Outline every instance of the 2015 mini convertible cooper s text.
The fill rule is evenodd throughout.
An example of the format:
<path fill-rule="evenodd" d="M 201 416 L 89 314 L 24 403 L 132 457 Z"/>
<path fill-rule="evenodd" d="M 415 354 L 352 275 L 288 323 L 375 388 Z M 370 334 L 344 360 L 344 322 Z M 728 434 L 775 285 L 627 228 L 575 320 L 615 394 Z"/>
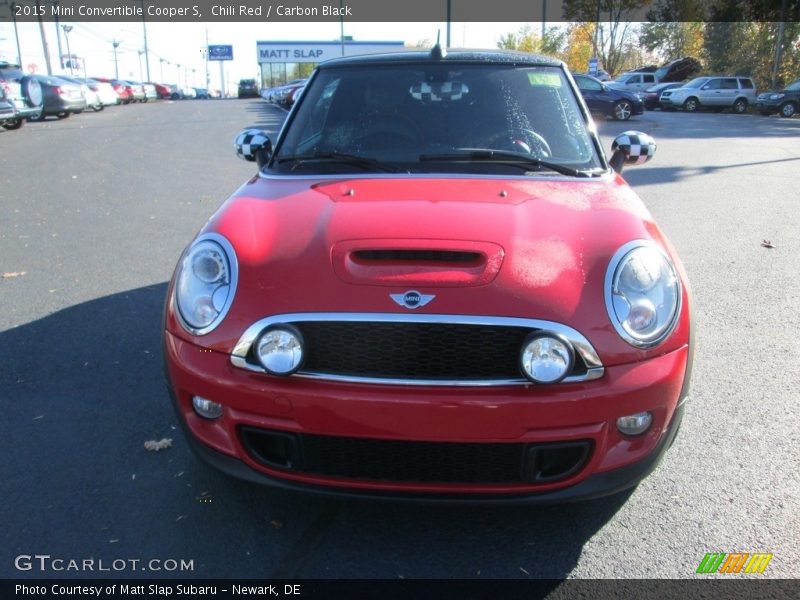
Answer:
<path fill-rule="evenodd" d="M 258 172 L 218 209 L 181 256 L 167 293 L 164 332 L 166 372 L 174 405 L 194 449 L 214 466 L 250 480 L 325 493 L 475 502 L 559 501 L 608 495 L 635 485 L 654 468 L 676 435 L 687 395 L 691 361 L 689 298 L 683 269 L 672 247 L 620 174 L 623 165 L 647 162 L 657 147 L 648 135 L 630 130 L 617 138 L 607 161 L 588 110 L 563 62 L 523 53 L 444 51 L 437 46 L 431 51 L 342 58 L 318 66 L 275 140 L 260 130 L 245 130 L 234 140 L 238 156 L 258 163 Z"/>

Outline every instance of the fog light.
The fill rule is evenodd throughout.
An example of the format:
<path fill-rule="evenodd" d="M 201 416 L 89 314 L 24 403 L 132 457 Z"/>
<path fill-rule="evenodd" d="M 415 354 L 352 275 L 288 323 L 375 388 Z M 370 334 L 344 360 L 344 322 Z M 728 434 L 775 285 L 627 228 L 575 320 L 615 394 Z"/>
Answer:
<path fill-rule="evenodd" d="M 574 356 L 571 344 L 552 333 L 535 333 L 528 337 L 524 343 L 521 352 L 520 361 L 523 373 L 534 382 L 544 384 L 556 383 L 565 377 L 571 370 L 574 362 Z"/>
<path fill-rule="evenodd" d="M 636 414 L 620 417 L 617 421 L 617 428 L 622 434 L 631 436 L 640 435 L 648 430 L 652 423 L 652 414 L 649 412 L 642 412 Z"/>
<path fill-rule="evenodd" d="M 200 416 L 207 419 L 214 419 L 218 418 L 222 415 L 223 409 L 222 405 L 207 399 L 195 395 L 192 400 L 193 407 L 196 413 Z"/>
<path fill-rule="evenodd" d="M 256 356 L 264 368 L 271 374 L 284 376 L 292 374 L 300 368 L 304 356 L 302 336 L 298 329 L 288 325 L 282 325 L 267 330 L 261 335 L 256 344 Z"/>

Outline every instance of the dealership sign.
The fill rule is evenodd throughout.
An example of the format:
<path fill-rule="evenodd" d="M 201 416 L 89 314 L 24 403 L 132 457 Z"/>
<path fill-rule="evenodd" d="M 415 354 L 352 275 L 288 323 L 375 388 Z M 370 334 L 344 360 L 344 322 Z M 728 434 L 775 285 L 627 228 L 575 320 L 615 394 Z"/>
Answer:
<path fill-rule="evenodd" d="M 341 42 L 257 42 L 257 62 L 262 63 L 317 63 L 334 58 L 353 55 L 378 53 L 401 49 L 405 46 L 402 42 L 360 42 L 346 41 L 343 46 Z"/>
<path fill-rule="evenodd" d="M 232 45 L 208 45 L 208 59 L 214 61 L 233 60 L 233 49 Z"/>

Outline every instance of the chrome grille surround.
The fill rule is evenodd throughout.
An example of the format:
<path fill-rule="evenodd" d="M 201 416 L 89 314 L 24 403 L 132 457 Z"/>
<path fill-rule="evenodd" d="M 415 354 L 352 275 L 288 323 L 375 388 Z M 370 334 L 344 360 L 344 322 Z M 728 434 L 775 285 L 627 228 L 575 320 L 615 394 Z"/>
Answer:
<path fill-rule="evenodd" d="M 232 366 L 255 372 L 268 374 L 262 367 L 247 360 L 255 340 L 267 328 L 275 325 L 308 322 L 411 323 L 514 327 L 533 330 L 550 331 L 561 335 L 569 341 L 586 366 L 586 373 L 568 376 L 556 385 L 596 380 L 603 376 L 604 368 L 596 352 L 588 340 L 576 330 L 560 323 L 545 320 L 491 316 L 386 313 L 289 313 L 275 315 L 261 319 L 248 327 L 236 344 L 231 355 Z M 313 372 L 302 369 L 291 376 L 295 377 L 335 382 L 411 386 L 448 386 L 471 387 L 506 386 L 527 386 L 536 385 L 522 375 L 512 378 L 496 378 L 475 380 L 399 378 L 390 378 Z"/>

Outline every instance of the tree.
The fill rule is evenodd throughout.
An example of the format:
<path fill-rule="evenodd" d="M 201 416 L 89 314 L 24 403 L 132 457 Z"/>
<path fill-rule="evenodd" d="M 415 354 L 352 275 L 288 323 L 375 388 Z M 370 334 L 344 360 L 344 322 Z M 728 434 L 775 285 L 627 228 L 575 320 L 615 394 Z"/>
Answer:
<path fill-rule="evenodd" d="M 586 23 L 593 22 L 597 23 L 595 35 L 596 45 L 596 54 L 601 61 L 605 69 L 611 73 L 616 73 L 625 61 L 625 48 L 630 46 L 636 28 L 632 22 L 642 20 L 644 7 L 650 4 L 649 0 L 564 0 L 564 15 L 569 19 Z"/>
<path fill-rule="evenodd" d="M 498 48 L 545 54 L 550 56 L 561 57 L 566 43 L 567 35 L 566 31 L 559 27 L 551 27 L 545 30 L 544 37 L 532 31 L 531 25 L 525 25 L 519 29 L 517 33 L 509 33 L 502 36 L 497 43 Z"/>
<path fill-rule="evenodd" d="M 641 27 L 639 35 L 639 43 L 649 51 L 658 53 L 665 62 L 686 56 L 699 57 L 703 50 L 703 37 L 705 24 L 701 22 L 677 22 L 656 22 L 644 23 Z"/>

